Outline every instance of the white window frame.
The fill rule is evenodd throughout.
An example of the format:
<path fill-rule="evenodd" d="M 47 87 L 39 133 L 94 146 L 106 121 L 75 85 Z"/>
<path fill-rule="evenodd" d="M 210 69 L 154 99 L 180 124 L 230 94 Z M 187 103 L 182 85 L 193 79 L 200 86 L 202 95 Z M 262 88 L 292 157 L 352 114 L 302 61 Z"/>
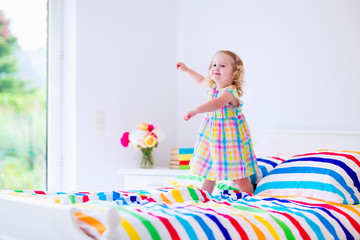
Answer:
<path fill-rule="evenodd" d="M 76 1 L 70 0 L 48 0 L 48 112 L 47 143 L 47 191 L 64 191 L 75 190 L 76 186 L 76 85 Z"/>

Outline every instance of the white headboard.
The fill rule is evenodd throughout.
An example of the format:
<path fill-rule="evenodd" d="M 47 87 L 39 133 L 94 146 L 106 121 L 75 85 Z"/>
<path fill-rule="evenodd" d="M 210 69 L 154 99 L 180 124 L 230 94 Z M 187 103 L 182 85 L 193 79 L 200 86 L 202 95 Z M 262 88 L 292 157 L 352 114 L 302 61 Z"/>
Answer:
<path fill-rule="evenodd" d="M 302 130 L 275 130 L 266 132 L 263 140 L 254 148 L 257 155 L 262 156 L 268 155 L 269 156 L 279 156 L 283 154 L 294 153 L 296 154 L 313 151 L 321 149 L 344 150 L 360 151 L 360 132 L 358 131 L 353 132 L 345 131 L 324 131 Z"/>

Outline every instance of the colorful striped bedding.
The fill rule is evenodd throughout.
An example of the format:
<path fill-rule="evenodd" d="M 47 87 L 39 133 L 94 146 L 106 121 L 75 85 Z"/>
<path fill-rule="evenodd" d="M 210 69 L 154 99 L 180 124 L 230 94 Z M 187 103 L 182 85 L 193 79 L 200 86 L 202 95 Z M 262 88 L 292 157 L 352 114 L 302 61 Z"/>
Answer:
<path fill-rule="evenodd" d="M 77 222 L 84 231 L 95 239 L 100 239 L 105 230 L 105 213 L 108 208 L 115 207 L 120 217 L 119 233 L 122 239 L 273 239 L 359 239 L 360 233 L 360 206 L 331 203 L 303 197 L 283 197 L 254 196 L 229 190 L 222 191 L 219 195 L 211 195 L 196 188 L 184 187 L 174 188 L 170 187 L 158 189 L 154 191 L 129 191 L 56 193 L 29 191 L 4 191 L 0 193 L 23 197 L 29 197 L 43 201 L 51 201 L 55 203 L 62 203 L 67 198 L 77 210 L 75 215 Z"/>
<path fill-rule="evenodd" d="M 259 166 L 258 171 L 257 173 L 250 176 L 251 183 L 254 184 L 258 184 L 261 179 L 268 175 L 271 170 L 272 170 L 277 166 L 285 161 L 286 160 L 278 157 L 268 156 L 266 157 L 259 157 L 257 158 L 258 168 Z"/>
<path fill-rule="evenodd" d="M 331 151 L 325 150 L 297 155 L 285 161 L 272 170 L 266 177 L 261 180 L 256 189 L 256 194 L 265 195 L 269 195 L 284 196 L 289 195 L 309 197 L 330 202 L 349 204 L 360 204 L 360 153 L 348 151 Z"/>
<path fill-rule="evenodd" d="M 104 216 L 95 215 L 96 210 L 102 212 L 109 207 L 114 207 L 118 210 L 121 220 L 121 233 L 122 239 L 357 239 L 360 235 L 360 208 L 356 205 L 351 206 L 338 204 L 332 204 L 305 198 L 280 198 L 261 196 L 252 196 L 234 191 L 223 191 L 220 195 L 212 196 L 198 189 L 183 187 L 172 189 L 162 189 L 163 193 L 148 194 L 136 193 L 132 201 L 128 201 L 130 194 L 123 199 L 114 201 L 91 201 L 77 206 L 86 219 L 86 216 L 94 218 L 98 222 L 103 222 Z M 95 230 L 98 234 L 93 235 L 100 239 L 101 231 Z M 97 228 L 96 224 L 92 226 L 93 230 Z M 137 194 L 141 195 L 140 199 Z"/>

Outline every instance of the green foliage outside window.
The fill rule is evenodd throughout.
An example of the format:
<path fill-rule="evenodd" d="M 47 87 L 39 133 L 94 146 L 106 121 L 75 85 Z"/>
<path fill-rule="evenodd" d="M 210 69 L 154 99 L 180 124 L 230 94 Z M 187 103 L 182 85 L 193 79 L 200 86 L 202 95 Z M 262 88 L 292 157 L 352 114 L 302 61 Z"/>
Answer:
<path fill-rule="evenodd" d="M 45 190 L 46 186 L 46 89 L 32 87 L 32 82 L 28 79 L 22 79 L 18 77 L 19 68 L 18 61 L 15 56 L 16 51 L 20 48 L 17 42 L 17 38 L 12 35 L 9 29 L 10 21 L 5 18 L 4 12 L 0 10 L 0 189 L 30 189 Z"/>

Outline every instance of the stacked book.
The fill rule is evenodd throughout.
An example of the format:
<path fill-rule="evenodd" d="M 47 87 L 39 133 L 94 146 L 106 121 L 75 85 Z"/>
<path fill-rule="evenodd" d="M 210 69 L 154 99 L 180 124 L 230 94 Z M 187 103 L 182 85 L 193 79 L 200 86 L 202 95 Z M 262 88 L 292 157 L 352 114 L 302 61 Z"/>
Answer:
<path fill-rule="evenodd" d="M 194 150 L 194 148 L 179 148 L 175 149 L 172 149 L 171 152 L 170 168 L 177 169 L 190 169 L 189 163 L 192 157 Z"/>

